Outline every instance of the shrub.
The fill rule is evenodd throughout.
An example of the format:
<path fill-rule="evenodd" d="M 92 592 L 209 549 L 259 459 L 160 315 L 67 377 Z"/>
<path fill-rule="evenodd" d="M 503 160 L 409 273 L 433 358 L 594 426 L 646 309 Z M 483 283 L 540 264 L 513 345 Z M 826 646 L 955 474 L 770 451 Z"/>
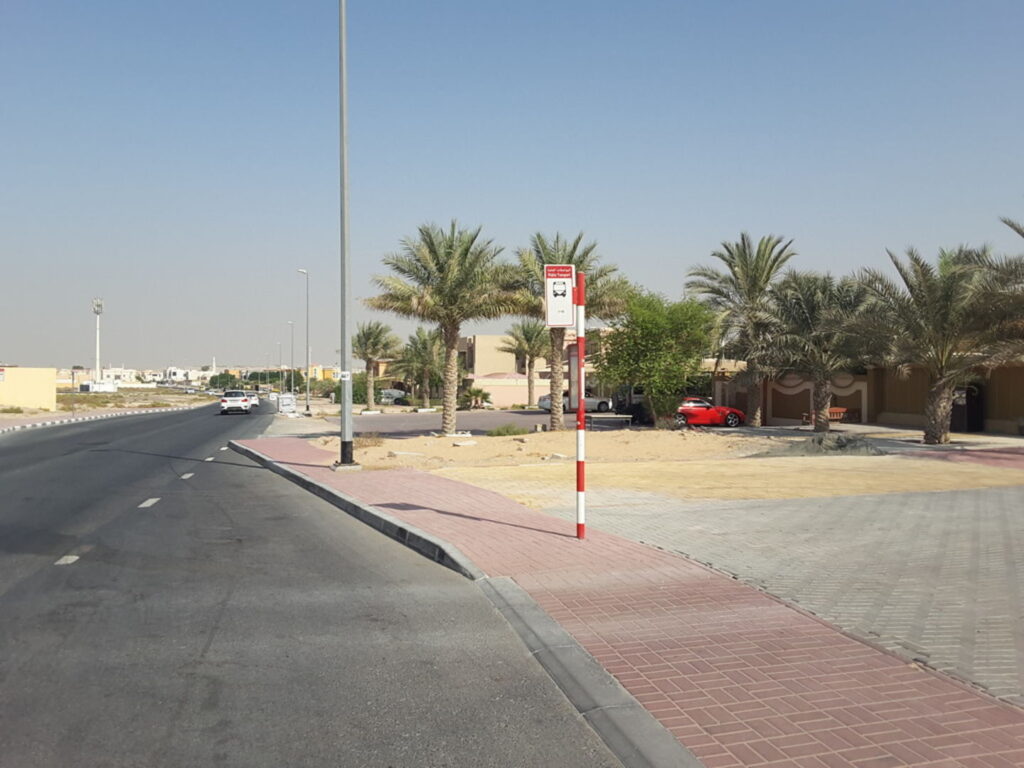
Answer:
<path fill-rule="evenodd" d="M 383 439 L 379 433 L 374 432 L 362 433 L 353 436 L 353 448 L 357 450 L 372 447 L 377 447 L 383 445 Z"/>
<path fill-rule="evenodd" d="M 13 414 L 20 414 L 25 412 L 21 407 L 13 406 L 9 406 L 0 408 L 0 413 Z"/>
<path fill-rule="evenodd" d="M 503 424 L 487 432 L 487 436 L 491 437 L 495 437 L 519 435 L 524 435 L 529 433 L 529 430 L 523 427 L 513 424 Z"/>

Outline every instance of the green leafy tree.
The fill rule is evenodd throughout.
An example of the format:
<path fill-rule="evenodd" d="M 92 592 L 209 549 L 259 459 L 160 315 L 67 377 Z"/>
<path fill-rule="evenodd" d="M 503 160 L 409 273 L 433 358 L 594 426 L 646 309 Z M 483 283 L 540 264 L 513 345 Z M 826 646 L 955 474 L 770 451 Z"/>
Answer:
<path fill-rule="evenodd" d="M 431 224 L 420 226 L 417 238 L 403 240 L 401 252 L 387 256 L 383 261 L 393 274 L 374 278 L 382 293 L 366 301 L 368 306 L 435 324 L 439 327 L 445 351 L 442 428 L 444 434 L 455 433 L 458 384 L 458 346 L 462 325 L 467 322 L 496 318 L 514 312 L 517 307 L 510 271 L 496 261 L 501 249 L 480 237 L 480 228 L 473 230 L 461 229 L 453 220 L 447 230 Z"/>
<path fill-rule="evenodd" d="M 375 405 L 375 385 L 376 365 L 379 361 L 392 359 L 398 356 L 402 342 L 391 332 L 390 327 L 378 321 L 358 324 L 357 332 L 353 337 L 352 355 L 365 362 L 367 375 L 367 407 L 372 409 Z"/>
<path fill-rule="evenodd" d="M 518 250 L 518 258 L 520 286 L 520 314 L 537 318 L 544 318 L 544 267 L 548 264 L 568 264 L 586 275 L 586 314 L 589 319 L 610 320 L 620 315 L 634 289 L 625 279 L 617 276 L 617 267 L 613 265 L 601 265 L 596 242 L 584 244 L 582 231 L 571 242 L 557 233 L 551 240 L 539 232 L 532 237 L 530 247 Z M 550 340 L 550 354 L 548 358 L 551 402 L 550 430 L 564 430 L 563 397 L 565 357 L 564 353 L 566 328 L 550 328 L 549 332 Z"/>
<path fill-rule="evenodd" d="M 443 346 L 439 330 L 428 331 L 422 327 L 418 327 L 415 332 L 410 336 L 392 367 L 397 374 L 418 387 L 423 407 L 429 407 L 431 388 L 441 383 L 444 364 Z"/>
<path fill-rule="evenodd" d="M 614 384 L 643 387 L 645 404 L 655 419 L 671 415 L 691 381 L 699 375 L 702 359 L 709 349 L 714 316 L 706 305 L 694 299 L 672 302 L 655 293 L 639 293 L 629 299 L 624 314 L 612 323 L 610 331 L 603 334 L 601 348 L 595 362 L 597 373 L 604 380 Z"/>
<path fill-rule="evenodd" d="M 230 389 L 239 386 L 240 380 L 232 374 L 224 372 L 210 377 L 209 382 L 209 387 L 220 389 Z"/>
<path fill-rule="evenodd" d="M 912 365 L 922 366 L 928 374 L 929 386 L 925 409 L 924 443 L 947 444 L 955 389 L 968 383 L 986 369 L 1021 360 L 1024 353 L 1024 315 L 1021 304 L 1024 285 L 1024 257 L 994 258 L 988 250 L 960 247 L 955 250 L 941 250 L 934 266 L 910 248 L 904 259 L 888 252 L 900 280 L 895 281 L 875 269 L 862 270 L 859 277 L 869 295 L 857 330 L 866 336 L 880 362 L 907 370 Z"/>
<path fill-rule="evenodd" d="M 524 358 L 526 365 L 528 398 L 528 405 L 532 407 L 536 404 L 534 377 L 536 363 L 539 358 L 548 358 L 551 353 L 551 335 L 545 323 L 536 319 L 529 319 L 519 322 L 513 323 L 507 332 L 509 337 L 498 347 L 498 351 L 514 355 L 518 358 Z"/>
<path fill-rule="evenodd" d="M 770 361 L 773 354 L 773 333 L 775 326 L 772 305 L 772 284 L 780 277 L 782 268 L 795 253 L 790 247 L 792 242 L 773 235 L 762 237 L 755 248 L 748 233 L 742 233 L 739 242 L 722 242 L 722 250 L 710 254 L 725 266 L 722 270 L 707 266 L 700 266 L 690 271 L 686 287 L 703 297 L 717 315 L 713 338 L 719 355 L 745 360 L 746 364 L 745 378 L 748 384 L 748 423 L 752 426 L 762 426 L 762 389 L 765 378 L 771 374 Z"/>
<path fill-rule="evenodd" d="M 773 310 L 777 324 L 772 343 L 772 367 L 781 370 L 791 370 L 811 380 L 815 431 L 829 431 L 829 415 L 832 399 L 831 379 L 835 374 L 852 369 L 862 362 L 864 351 L 860 336 L 850 326 L 864 302 L 865 290 L 856 280 L 849 278 L 838 280 L 827 274 L 790 271 L 773 287 Z"/>

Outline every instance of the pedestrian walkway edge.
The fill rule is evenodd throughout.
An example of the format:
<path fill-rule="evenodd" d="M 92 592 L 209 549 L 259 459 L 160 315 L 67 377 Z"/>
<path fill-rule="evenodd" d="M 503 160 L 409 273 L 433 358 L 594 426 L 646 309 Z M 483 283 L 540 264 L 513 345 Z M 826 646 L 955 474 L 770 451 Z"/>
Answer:
<path fill-rule="evenodd" d="M 486 574 L 458 549 L 449 543 L 434 537 L 376 508 L 366 505 L 343 493 L 318 482 L 302 473 L 274 460 L 250 447 L 231 440 L 228 445 L 235 451 L 249 458 L 335 506 L 356 519 L 430 559 L 474 581 L 485 578 Z"/>
<path fill-rule="evenodd" d="M 543 610 L 526 591 L 508 577 L 482 579 L 477 584 L 521 638 L 528 649 L 580 713 L 626 768 L 703 768 L 703 764 L 690 752 L 562 627 Z"/>

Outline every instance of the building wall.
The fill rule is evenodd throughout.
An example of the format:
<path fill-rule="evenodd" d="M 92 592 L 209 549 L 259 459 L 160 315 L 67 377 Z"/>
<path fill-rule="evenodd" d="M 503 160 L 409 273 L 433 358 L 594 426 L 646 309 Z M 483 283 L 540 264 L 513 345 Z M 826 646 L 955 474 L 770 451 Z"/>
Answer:
<path fill-rule="evenodd" d="M 985 406 L 985 431 L 1003 432 L 1013 434 L 1024 434 L 1021 427 L 1024 422 L 1024 365 L 1003 367 L 993 370 L 987 381 L 980 382 L 984 388 Z"/>
<path fill-rule="evenodd" d="M 879 423 L 913 427 L 923 427 L 925 423 L 924 412 L 929 385 L 927 372 L 921 368 L 912 368 L 907 376 L 902 376 L 895 370 L 886 368 L 881 378 L 880 404 L 876 417 Z"/>
<path fill-rule="evenodd" d="M 497 408 L 507 408 L 513 405 L 523 405 L 527 403 L 528 390 L 526 377 L 518 377 L 511 378 L 474 378 L 471 386 L 487 391 L 491 396 L 491 403 Z M 541 380 L 535 378 L 535 397 L 539 397 L 548 392 L 548 387 L 542 386 Z M 548 380 L 543 380 L 546 386 Z"/>
<path fill-rule="evenodd" d="M 15 407 L 41 409 L 52 411 L 56 411 L 56 368 L 35 368 L 5 367 L 0 369 L 0 407 Z"/>

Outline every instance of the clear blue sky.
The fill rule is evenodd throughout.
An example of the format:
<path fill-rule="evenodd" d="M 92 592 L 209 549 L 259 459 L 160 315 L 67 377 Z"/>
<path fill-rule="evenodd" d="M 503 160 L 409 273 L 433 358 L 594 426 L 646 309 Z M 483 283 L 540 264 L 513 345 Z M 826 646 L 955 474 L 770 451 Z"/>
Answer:
<path fill-rule="evenodd" d="M 477 224 L 510 255 L 536 231 L 585 234 L 633 280 L 671 296 L 681 295 L 686 272 L 726 239 L 772 232 L 795 238 L 795 267 L 843 272 L 886 263 L 885 250 L 916 246 L 926 254 L 961 243 L 988 243 L 1000 251 L 1021 252 L 1024 243 L 997 221 L 1001 215 L 1024 219 L 1023 3 L 1017 0 L 839 2 L 523 0 L 349 0 L 351 246 L 355 296 L 371 296 L 381 258 L 425 221 Z M 303 266 L 313 273 L 313 357 L 331 363 L 338 344 L 337 4 L 329 0 L 90 0 L 2 0 L 0 18 L 0 361 L 28 365 L 92 364 L 92 296 L 106 298 L 104 360 L 139 367 L 176 365 L 277 363 L 277 341 L 289 347 L 286 320 L 297 320 L 296 360 L 302 359 Z M 356 319 L 382 318 L 405 335 L 413 324 L 358 308 Z M 501 332 L 508 321 L 465 330 Z"/>

